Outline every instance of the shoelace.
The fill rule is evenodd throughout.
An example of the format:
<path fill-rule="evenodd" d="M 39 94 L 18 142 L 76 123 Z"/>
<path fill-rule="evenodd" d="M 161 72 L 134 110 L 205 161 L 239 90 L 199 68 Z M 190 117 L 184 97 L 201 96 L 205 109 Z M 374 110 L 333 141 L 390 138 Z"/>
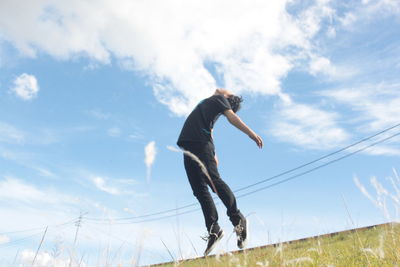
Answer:
<path fill-rule="evenodd" d="M 211 237 L 212 235 L 216 235 L 214 236 L 218 237 L 216 233 L 208 233 L 203 236 L 200 236 L 200 238 L 207 242 Z"/>
<path fill-rule="evenodd" d="M 237 235 L 237 239 L 241 239 L 241 235 L 244 229 L 244 228 L 240 223 L 234 227 L 234 231 Z"/>
<path fill-rule="evenodd" d="M 244 229 L 244 227 L 240 224 L 236 225 L 234 228 L 234 232 L 238 233 L 236 234 L 241 234 Z"/>

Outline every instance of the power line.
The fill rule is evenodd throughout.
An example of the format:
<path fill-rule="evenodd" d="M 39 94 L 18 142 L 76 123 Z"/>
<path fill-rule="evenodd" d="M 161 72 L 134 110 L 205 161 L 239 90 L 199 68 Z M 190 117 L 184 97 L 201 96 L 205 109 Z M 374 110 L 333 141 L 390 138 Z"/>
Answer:
<path fill-rule="evenodd" d="M 241 188 L 234 191 L 235 192 L 243 191 L 244 190 L 266 182 L 285 175 L 292 172 L 322 160 L 327 158 L 344 151 L 359 144 L 369 140 L 393 129 L 400 126 L 400 124 L 397 124 L 393 126 L 388 128 L 368 137 L 362 139 L 352 144 L 340 149 L 328 154 L 316 159 L 304 164 L 298 166 L 289 170 L 276 175 L 271 177 L 252 184 Z"/>
<path fill-rule="evenodd" d="M 239 198 L 244 197 L 258 192 L 278 185 L 289 181 L 294 179 L 305 175 L 314 171 L 332 164 L 346 158 L 356 154 L 369 148 L 386 141 L 400 135 L 400 132 L 380 140 L 362 148 L 357 150 L 338 158 L 325 163 L 311 169 L 285 179 L 272 184 L 252 191 L 238 196 L 236 197 Z M 200 208 L 198 209 L 194 209 L 172 215 L 158 217 L 145 220 L 132 222 L 118 223 L 116 224 L 133 224 L 146 222 L 164 219 L 194 212 L 200 210 Z"/>
<path fill-rule="evenodd" d="M 42 230 L 46 229 L 47 226 L 43 226 L 45 227 L 30 228 L 30 229 L 19 230 L 6 232 L 1 232 L 0 235 L 8 235 L 21 233 L 28 232 L 32 232 L 40 230 Z M 63 226 L 69 224 L 75 223 L 77 219 L 78 218 L 75 218 L 73 219 L 63 223 L 52 225 L 48 226 L 49 227 L 58 227 Z"/>
<path fill-rule="evenodd" d="M 400 126 L 400 123 L 385 129 L 373 135 L 369 136 L 347 146 L 311 161 L 268 178 L 238 189 L 233 192 L 238 192 L 258 185 L 267 182 L 285 175 L 327 158 L 356 146 L 373 138 L 383 134 L 395 128 Z M 362 148 L 338 158 L 301 173 L 290 177 L 283 180 L 261 188 L 252 191 L 238 196 L 237 198 L 246 196 L 260 191 L 280 184 L 291 180 L 304 175 L 333 163 L 351 156 L 367 149 L 378 144 L 386 141 L 400 135 L 400 132 L 380 140 Z M 115 218 L 110 221 L 116 221 L 133 220 L 151 217 L 158 215 L 166 214 L 174 211 L 178 211 L 186 208 L 199 205 L 197 202 L 176 208 L 153 213 L 137 216 L 128 217 L 122 218 Z M 196 211 L 194 210 L 190 210 L 184 212 L 178 213 L 171 215 L 164 216 L 132 222 L 127 222 L 124 224 L 138 223 L 145 222 L 153 221 L 176 216 Z M 105 221 L 98 218 L 87 218 L 88 220 L 95 221 Z M 119 224 L 123 224 L 125 223 L 117 223 Z"/>
<path fill-rule="evenodd" d="M 13 246 L 22 242 L 33 238 L 39 236 L 43 236 L 43 231 L 40 231 L 35 233 L 18 239 L 12 240 L 9 242 L 2 244 L 0 244 L 0 248 L 4 248 L 8 247 Z M 45 229 L 47 233 L 47 229 L 51 227 L 57 228 L 61 227 L 62 228 L 67 226 L 67 225 L 72 223 L 74 221 L 69 221 L 69 222 L 51 226 L 47 227 L 39 228 L 39 229 L 43 230 Z M 7 232 L 10 233 L 18 233 L 27 232 L 27 230 L 20 230 L 22 231 Z M 28 230 L 29 231 L 32 229 Z"/>
<path fill-rule="evenodd" d="M 19 239 L 8 242 L 4 244 L 2 244 L 1 243 L 0 248 L 4 248 L 8 247 L 13 246 L 23 241 L 28 240 L 34 237 L 38 236 L 43 235 L 43 234 L 42 230 L 41 232 L 36 233 Z"/>
<path fill-rule="evenodd" d="M 52 225 L 44 227 L 40 227 L 22 230 L 5 232 L 0 233 L 0 235 L 9 235 L 22 233 L 27 232 L 31 232 L 35 231 L 36 233 L 22 237 L 18 239 L 12 240 L 9 242 L 2 244 L 0 244 L 0 249 L 16 245 L 22 242 L 33 238 L 42 235 L 43 237 L 43 231 L 44 229 L 46 234 L 48 228 L 63 228 L 69 225 L 73 225 L 77 223 L 77 219 L 82 219 L 81 216 L 68 221 L 67 221 L 63 223 Z"/>
<path fill-rule="evenodd" d="M 378 144 L 386 141 L 400 135 L 400 132 L 380 140 L 362 148 L 345 155 L 336 159 L 330 161 L 318 166 L 311 169 L 285 179 L 280 181 L 269 185 L 246 193 L 238 196 L 237 198 L 238 198 L 250 195 L 258 192 L 278 185 L 289 181 L 309 173 L 314 171 L 332 164 L 336 162 L 356 154 L 365 150 Z"/>
<path fill-rule="evenodd" d="M 178 216 L 195 212 L 201 210 L 201 208 L 195 208 L 197 209 L 192 209 L 187 211 L 175 213 L 176 214 L 162 216 L 153 218 L 145 219 L 137 221 L 132 222 L 128 221 L 122 222 L 116 222 L 118 223 L 111 222 L 114 220 L 109 220 L 110 223 L 115 224 L 123 225 L 124 224 L 135 224 L 147 222 L 158 221 L 158 220 L 170 218 Z M 103 224 L 105 223 L 104 219 L 103 221 L 100 220 L 96 222 L 89 222 L 92 224 Z M 216 204 L 218 204 L 217 202 Z"/>

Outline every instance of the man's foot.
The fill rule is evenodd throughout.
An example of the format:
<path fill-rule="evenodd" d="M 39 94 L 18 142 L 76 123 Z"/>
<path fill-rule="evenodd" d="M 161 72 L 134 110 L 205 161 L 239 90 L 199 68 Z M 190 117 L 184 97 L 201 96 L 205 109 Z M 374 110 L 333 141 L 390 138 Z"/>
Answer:
<path fill-rule="evenodd" d="M 217 243 L 221 240 L 224 235 L 224 233 L 222 229 L 218 229 L 220 230 L 216 233 L 210 232 L 207 237 L 203 238 L 203 239 L 207 241 L 207 245 L 206 249 L 204 253 L 204 256 L 206 256 L 213 250 Z"/>
<path fill-rule="evenodd" d="M 234 231 L 236 232 L 237 238 L 237 244 L 240 249 L 243 249 L 246 245 L 247 238 L 248 234 L 248 224 L 246 219 L 244 218 L 242 218 L 239 222 L 239 224 L 234 227 Z"/>

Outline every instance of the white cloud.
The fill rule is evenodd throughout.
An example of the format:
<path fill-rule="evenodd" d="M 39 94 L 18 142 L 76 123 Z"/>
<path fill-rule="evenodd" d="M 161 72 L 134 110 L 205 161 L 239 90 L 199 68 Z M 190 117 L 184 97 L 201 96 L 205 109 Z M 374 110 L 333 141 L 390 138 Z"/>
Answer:
<path fill-rule="evenodd" d="M 23 145 L 25 144 L 44 145 L 48 145 L 53 144 L 59 142 L 59 138 L 55 131 L 41 127 L 39 128 L 21 129 L 18 127 L 8 123 L 0 121 L 0 143 L 15 144 Z"/>
<path fill-rule="evenodd" d="M 34 186 L 14 177 L 6 176 L 4 180 L 0 180 L 0 196 L 3 200 L 7 200 L 16 203 L 23 203 L 27 205 L 35 205 L 39 203 L 50 204 L 71 205 L 79 203 L 78 199 L 70 196 L 59 193 L 48 188 L 42 189 L 44 188 L 39 189 L 38 187 Z"/>
<path fill-rule="evenodd" d="M 366 84 L 358 86 L 328 90 L 318 93 L 321 95 L 329 98 L 330 102 L 335 101 L 333 103 L 346 113 L 351 114 L 347 116 L 347 124 L 351 126 L 364 135 L 367 133 L 375 133 L 384 129 L 398 124 L 400 116 L 400 97 L 399 93 L 400 83 L 387 84 L 389 83 L 381 83 L 379 84 Z M 387 141 L 386 144 L 377 145 L 362 152 L 371 155 L 384 155 L 395 156 L 400 155 L 399 138 L 394 138 Z M 396 128 L 380 136 L 379 140 L 393 135 L 400 128 Z"/>
<path fill-rule="evenodd" d="M 314 57 L 310 63 L 310 70 L 311 74 L 315 75 L 321 72 L 324 73 L 330 74 L 334 74 L 335 73 L 335 69 L 332 65 L 329 59 L 328 59 L 324 57 Z"/>
<path fill-rule="evenodd" d="M 72 261 L 70 266 L 70 259 L 64 258 L 66 259 L 62 259 L 54 256 L 47 252 L 39 252 L 37 255 L 36 254 L 36 251 L 28 250 L 23 250 L 21 253 L 20 258 L 21 256 L 21 261 L 20 265 L 21 267 L 25 267 L 32 266 L 33 261 L 36 255 L 36 256 L 34 267 L 75 267 L 80 266 L 84 267 L 87 266 L 84 262 L 76 261 Z"/>
<path fill-rule="evenodd" d="M 114 137 L 119 137 L 121 134 L 121 129 L 117 127 L 113 127 L 109 129 L 108 130 L 107 132 L 109 136 Z"/>
<path fill-rule="evenodd" d="M 0 228 L 9 231 L 19 231 L 23 229 L 27 229 L 43 227 L 43 231 L 46 225 L 50 226 L 49 235 L 53 236 L 57 227 L 60 223 L 71 222 L 70 224 L 63 226 L 67 227 L 73 225 L 72 218 L 76 218 L 81 211 L 90 211 L 95 213 L 102 209 L 102 206 L 97 206 L 90 200 L 85 197 L 80 197 L 67 194 L 63 188 L 63 191 L 57 190 L 46 185 L 35 185 L 13 177 L 6 177 L 0 181 L 0 199 L 2 200 L 0 204 L 0 212 L 6 220 L 0 220 Z M 29 227 L 26 226 L 29 220 Z"/>
<path fill-rule="evenodd" d="M 35 76 L 24 73 L 23 73 L 14 80 L 14 85 L 11 89 L 11 91 L 16 94 L 15 95 L 24 100 L 30 100 L 35 97 L 36 97 L 39 91 L 39 88 L 37 80 Z"/>
<path fill-rule="evenodd" d="M 370 0 L 366 1 L 363 1 L 363 3 L 366 7 L 370 14 L 378 12 L 384 12 L 393 14 L 398 15 L 400 12 L 400 2 L 396 0 Z"/>
<path fill-rule="evenodd" d="M 336 147 L 342 144 L 349 139 L 348 133 L 343 129 L 337 125 L 338 114 L 331 112 L 324 111 L 315 107 L 302 104 L 291 103 L 291 104 L 281 106 L 275 114 L 274 119 L 270 128 L 270 133 L 278 139 L 287 142 L 304 147 L 315 149 L 328 149 Z"/>
<path fill-rule="evenodd" d="M 9 143 L 22 143 L 24 142 L 26 138 L 26 134 L 22 131 L 11 125 L 6 123 L 0 122 L 0 142 Z"/>
<path fill-rule="evenodd" d="M 352 2 L 349 6 L 352 8 L 342 16 L 338 16 L 337 18 L 341 25 L 347 28 L 356 27 L 356 28 L 360 27 L 360 24 L 376 19 L 377 17 L 381 18 L 388 15 L 389 16 L 393 15 L 398 17 L 400 13 L 400 2 L 397 0 L 364 0 L 360 3 L 357 1 Z"/>
<path fill-rule="evenodd" d="M 40 167 L 35 167 L 35 169 L 36 169 L 40 176 L 47 177 L 54 177 L 55 175 L 54 173 L 47 169 Z"/>
<path fill-rule="evenodd" d="M 297 3 L 290 0 L 271 1 L 257 0 L 250 1 L 242 0 L 235 1 L 223 0 L 216 2 L 211 0 L 165 1 L 150 0 L 146 1 L 113 0 L 93 1 L 52 1 L 48 0 L 32 1 L 15 0 L 1 3 L 0 14 L 0 26 L 3 38 L 14 44 L 23 55 L 34 57 L 39 50 L 57 58 L 68 59 L 77 55 L 86 56 L 98 62 L 109 63 L 111 55 L 120 60 L 121 65 L 146 73 L 151 81 L 156 98 L 169 107 L 172 112 L 179 115 L 187 114 L 200 99 L 210 95 L 218 85 L 206 65 L 212 65 L 224 80 L 224 86 L 238 93 L 246 93 L 285 96 L 280 87 L 280 82 L 296 64 L 299 60 L 308 62 L 310 53 L 318 56 L 317 47 L 313 43 L 313 39 L 322 28 L 322 21 L 331 19 L 334 14 L 329 1 L 316 1 L 297 14 L 290 14 L 286 8 Z"/>
<path fill-rule="evenodd" d="M 391 156 L 400 156 L 400 147 L 398 141 L 399 141 L 397 138 L 397 146 L 396 144 L 392 146 L 384 145 L 375 146 L 365 151 L 364 153 L 371 155 L 375 155 L 380 156 L 380 155 Z"/>
<path fill-rule="evenodd" d="M 147 177 L 148 181 L 149 181 L 151 174 L 151 169 L 156 157 L 157 151 L 155 143 L 155 141 L 151 141 L 146 145 L 144 150 L 145 154 L 144 162 L 145 162 L 147 169 Z"/>
<path fill-rule="evenodd" d="M 333 64 L 330 59 L 325 57 L 312 54 L 310 56 L 309 69 L 308 68 L 309 73 L 315 76 L 322 74 L 327 78 L 331 80 L 337 80 L 335 81 L 342 80 L 348 78 L 354 77 L 359 71 L 355 67 L 351 66 L 344 66 L 337 64 Z"/>
<path fill-rule="evenodd" d="M 109 119 L 111 116 L 111 114 L 98 109 L 95 109 L 88 111 L 89 114 L 94 117 L 98 119 L 105 120 Z"/>
<path fill-rule="evenodd" d="M 5 244 L 9 242 L 10 240 L 10 238 L 8 236 L 4 235 L 0 235 L 0 245 L 3 244 Z"/>
<path fill-rule="evenodd" d="M 356 113 L 358 121 L 369 122 L 363 126 L 363 131 L 366 132 L 376 131 L 399 123 L 400 113 L 400 94 L 399 96 L 400 83 L 389 84 L 387 83 L 381 83 L 379 84 L 368 84 L 346 88 L 342 88 L 321 92 L 320 95 L 328 97 L 334 100 L 338 103 L 344 105 L 351 110 Z"/>
<path fill-rule="evenodd" d="M 106 182 L 105 178 L 103 178 L 98 176 L 92 178 L 92 181 L 96 187 L 100 190 L 108 193 L 113 195 L 117 195 L 121 194 L 121 192 L 118 188 L 111 186 L 107 185 Z"/>

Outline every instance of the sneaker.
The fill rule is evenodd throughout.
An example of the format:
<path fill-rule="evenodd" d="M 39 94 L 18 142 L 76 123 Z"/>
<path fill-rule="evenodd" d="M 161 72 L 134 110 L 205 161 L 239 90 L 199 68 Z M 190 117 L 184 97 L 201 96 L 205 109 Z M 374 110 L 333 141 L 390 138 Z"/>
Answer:
<path fill-rule="evenodd" d="M 204 256 L 206 256 L 213 250 L 217 243 L 221 240 L 224 235 L 224 233 L 222 229 L 219 229 L 218 233 L 214 233 L 210 232 L 206 237 L 202 237 L 206 242 L 207 240 L 207 245 L 206 249 L 204 253 Z"/>
<path fill-rule="evenodd" d="M 236 232 L 237 238 L 237 246 L 241 249 L 243 249 L 246 245 L 248 234 L 248 224 L 246 219 L 244 218 L 239 221 L 239 224 L 234 227 L 234 231 Z"/>

